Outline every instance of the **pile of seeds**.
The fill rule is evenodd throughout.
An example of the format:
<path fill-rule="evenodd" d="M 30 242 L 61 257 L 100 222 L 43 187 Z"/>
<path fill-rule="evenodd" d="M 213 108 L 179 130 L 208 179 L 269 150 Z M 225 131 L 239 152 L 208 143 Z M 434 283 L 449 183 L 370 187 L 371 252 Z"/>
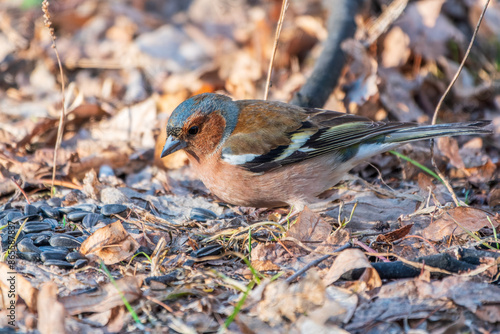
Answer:
<path fill-rule="evenodd" d="M 0 208 L 1 248 L 2 253 L 8 255 L 15 255 L 19 258 L 34 262 L 42 262 L 46 265 L 53 265 L 64 269 L 80 268 L 86 265 L 88 261 L 85 256 L 78 252 L 81 244 L 88 236 L 96 230 L 113 222 L 112 215 L 121 214 L 127 211 L 127 206 L 119 204 L 109 204 L 101 206 L 94 204 L 82 204 L 66 207 L 61 207 L 61 199 L 52 199 L 48 201 L 42 201 L 31 204 L 19 205 L 6 204 Z"/>

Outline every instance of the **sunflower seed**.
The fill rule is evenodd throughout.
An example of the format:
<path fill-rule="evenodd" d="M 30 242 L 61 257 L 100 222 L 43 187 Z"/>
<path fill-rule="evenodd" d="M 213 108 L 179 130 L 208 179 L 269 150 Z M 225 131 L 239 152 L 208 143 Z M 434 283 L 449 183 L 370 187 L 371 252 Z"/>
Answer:
<path fill-rule="evenodd" d="M 34 252 L 39 254 L 41 253 L 40 249 L 33 244 L 33 240 L 32 240 L 29 238 L 24 238 L 17 244 L 17 248 L 19 252 Z"/>
<path fill-rule="evenodd" d="M 204 222 L 211 220 L 217 219 L 217 215 L 213 212 L 207 209 L 201 208 L 193 208 L 190 213 L 190 219 L 197 221 Z"/>
<path fill-rule="evenodd" d="M 127 210 L 127 206 L 126 205 L 118 204 L 105 204 L 101 209 L 101 213 L 105 216 L 109 216 L 113 214 L 118 214 L 123 212 Z"/>
<path fill-rule="evenodd" d="M 45 265 L 50 266 L 56 266 L 62 269 L 70 269 L 74 267 L 73 264 L 71 264 L 65 261 L 59 260 L 48 260 L 44 262 Z"/>
<path fill-rule="evenodd" d="M 79 252 L 71 252 L 67 254 L 65 258 L 68 262 L 74 262 L 81 259 L 86 259 L 86 257 L 82 254 Z"/>
<path fill-rule="evenodd" d="M 86 259 L 78 259 L 74 264 L 74 268 L 77 269 L 81 268 L 87 265 L 88 264 L 88 260 Z"/>
<path fill-rule="evenodd" d="M 50 245 L 56 247 L 58 246 L 63 247 L 72 248 L 76 248 L 80 246 L 81 242 L 74 237 L 64 234 L 60 235 L 55 235 L 51 237 L 50 241 Z"/>

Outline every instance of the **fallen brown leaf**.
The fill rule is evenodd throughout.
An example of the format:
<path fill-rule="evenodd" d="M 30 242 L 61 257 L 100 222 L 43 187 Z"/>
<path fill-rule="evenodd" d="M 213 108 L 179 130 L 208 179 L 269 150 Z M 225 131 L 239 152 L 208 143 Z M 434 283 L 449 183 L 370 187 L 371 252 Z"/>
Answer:
<path fill-rule="evenodd" d="M 319 241 L 321 242 L 327 239 L 332 230 L 332 226 L 324 221 L 318 214 L 305 207 L 303 211 L 300 214 L 295 224 L 293 224 L 287 233 L 286 237 L 292 237 L 302 242 L 315 241 Z"/>
<path fill-rule="evenodd" d="M 254 313 L 262 320 L 269 323 L 273 326 L 281 323 L 284 316 L 291 321 L 295 321 L 300 314 L 311 311 L 324 303 L 326 298 L 325 287 L 318 275 L 314 270 L 310 270 L 304 279 L 300 280 L 297 284 L 289 284 L 284 281 L 279 281 L 269 282 L 257 290 L 252 293 L 253 297 L 260 302 L 252 309 L 252 313 Z"/>
<path fill-rule="evenodd" d="M 488 196 L 488 205 L 491 207 L 500 206 L 500 187 L 497 186 L 497 187 L 492 190 Z"/>
<path fill-rule="evenodd" d="M 58 288 L 54 282 L 50 281 L 43 284 L 38 295 L 38 330 L 43 334 L 62 333 L 60 334 L 66 333 L 65 326 L 66 311 L 63 305 L 57 300 Z"/>
<path fill-rule="evenodd" d="M 478 184 L 488 182 L 492 180 L 497 167 L 492 161 L 488 158 L 485 164 L 481 166 L 476 167 L 466 168 L 466 170 L 470 175 L 468 179 L 471 183 Z"/>
<path fill-rule="evenodd" d="M 124 228 L 119 220 L 96 231 L 82 243 L 80 250 L 81 253 L 85 255 L 92 254 L 96 255 L 103 260 L 106 265 L 114 264 L 126 259 L 134 254 L 136 250 L 141 246 L 139 244 Z"/>
<path fill-rule="evenodd" d="M 142 278 L 130 276 L 127 276 L 114 282 L 108 283 L 103 286 L 96 292 L 84 294 L 73 295 L 60 298 L 60 301 L 64 306 L 69 314 L 72 315 L 89 312 L 94 312 L 98 313 L 107 311 L 117 306 L 124 305 L 122 298 L 122 294 L 130 304 L 131 303 L 141 297 L 141 292 L 140 287 L 142 284 Z"/>
<path fill-rule="evenodd" d="M 460 157 L 458 144 L 456 139 L 449 137 L 441 137 L 437 139 L 438 149 L 450 160 L 450 164 L 457 168 L 464 168 L 465 166 L 461 156 Z"/>
<path fill-rule="evenodd" d="M 385 234 L 381 234 L 377 236 L 376 241 L 379 242 L 385 242 L 390 243 L 400 239 L 406 236 L 410 231 L 413 226 L 413 224 L 409 224 L 398 229 Z"/>
<path fill-rule="evenodd" d="M 261 271 L 275 271 L 281 269 L 280 265 L 287 261 L 286 251 L 283 247 L 277 243 L 263 244 L 261 243 L 252 249 L 251 256 L 252 262 L 251 260 L 252 265 L 256 270 Z"/>
<path fill-rule="evenodd" d="M 498 218 L 482 210 L 469 207 L 457 207 L 443 213 L 441 217 L 432 223 L 423 230 L 423 236 L 428 239 L 434 241 L 439 241 L 448 236 L 453 235 L 460 235 L 468 233 L 462 229 L 462 227 L 471 232 L 475 232 L 484 227 L 491 227 L 491 225 L 487 218 L 488 216 L 490 219 L 492 224 L 497 228 L 500 222 Z"/>
<path fill-rule="evenodd" d="M 335 260 L 327 274 L 323 279 L 323 283 L 327 286 L 335 282 L 345 273 L 357 268 L 366 268 L 365 272 L 359 280 L 366 283 L 368 289 L 381 286 L 382 284 L 381 280 L 376 271 L 374 270 L 363 252 L 357 249 L 347 249 L 340 253 L 339 255 Z"/>
<path fill-rule="evenodd" d="M 9 292 L 12 281 L 16 285 L 15 292 L 18 297 L 22 298 L 28 307 L 31 312 L 36 313 L 37 311 L 37 301 L 38 289 L 34 288 L 31 284 L 26 278 L 19 274 L 15 271 L 11 270 L 9 266 L 5 263 L 0 263 L 0 286 L 2 301 L 2 309 L 8 309 L 11 298 L 9 298 Z M 14 280 L 11 278 L 14 277 Z"/>

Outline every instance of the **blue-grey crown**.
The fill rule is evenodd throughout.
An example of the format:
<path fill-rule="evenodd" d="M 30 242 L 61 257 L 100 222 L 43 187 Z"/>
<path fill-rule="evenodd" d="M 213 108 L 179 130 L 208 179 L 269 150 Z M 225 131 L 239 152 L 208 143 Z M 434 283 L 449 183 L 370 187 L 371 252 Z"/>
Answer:
<path fill-rule="evenodd" d="M 219 111 L 226 121 L 226 125 L 221 142 L 222 144 L 229 135 L 230 135 L 236 126 L 238 119 L 239 110 L 237 104 L 232 101 L 232 99 L 227 96 L 213 93 L 204 93 L 192 97 L 180 104 L 172 113 L 169 119 L 167 127 L 167 134 L 177 136 L 186 120 L 195 112 L 198 111 L 203 114 L 208 115 L 215 111 Z"/>

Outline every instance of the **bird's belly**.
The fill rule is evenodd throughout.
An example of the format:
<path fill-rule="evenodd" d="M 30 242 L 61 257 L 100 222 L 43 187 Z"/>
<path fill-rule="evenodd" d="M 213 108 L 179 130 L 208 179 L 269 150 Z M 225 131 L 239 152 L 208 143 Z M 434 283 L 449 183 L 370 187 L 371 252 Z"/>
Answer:
<path fill-rule="evenodd" d="M 234 205 L 254 207 L 275 207 L 289 205 L 298 208 L 317 201 L 317 196 L 338 183 L 347 171 L 335 169 L 337 164 L 335 159 L 330 159 L 326 165 L 323 159 L 314 158 L 310 160 L 278 168 L 274 170 L 259 174 L 250 172 L 241 168 L 236 168 L 232 165 L 226 164 L 217 164 L 217 168 L 208 168 L 207 164 L 194 163 L 193 166 L 201 179 L 210 191 L 223 201 Z"/>

